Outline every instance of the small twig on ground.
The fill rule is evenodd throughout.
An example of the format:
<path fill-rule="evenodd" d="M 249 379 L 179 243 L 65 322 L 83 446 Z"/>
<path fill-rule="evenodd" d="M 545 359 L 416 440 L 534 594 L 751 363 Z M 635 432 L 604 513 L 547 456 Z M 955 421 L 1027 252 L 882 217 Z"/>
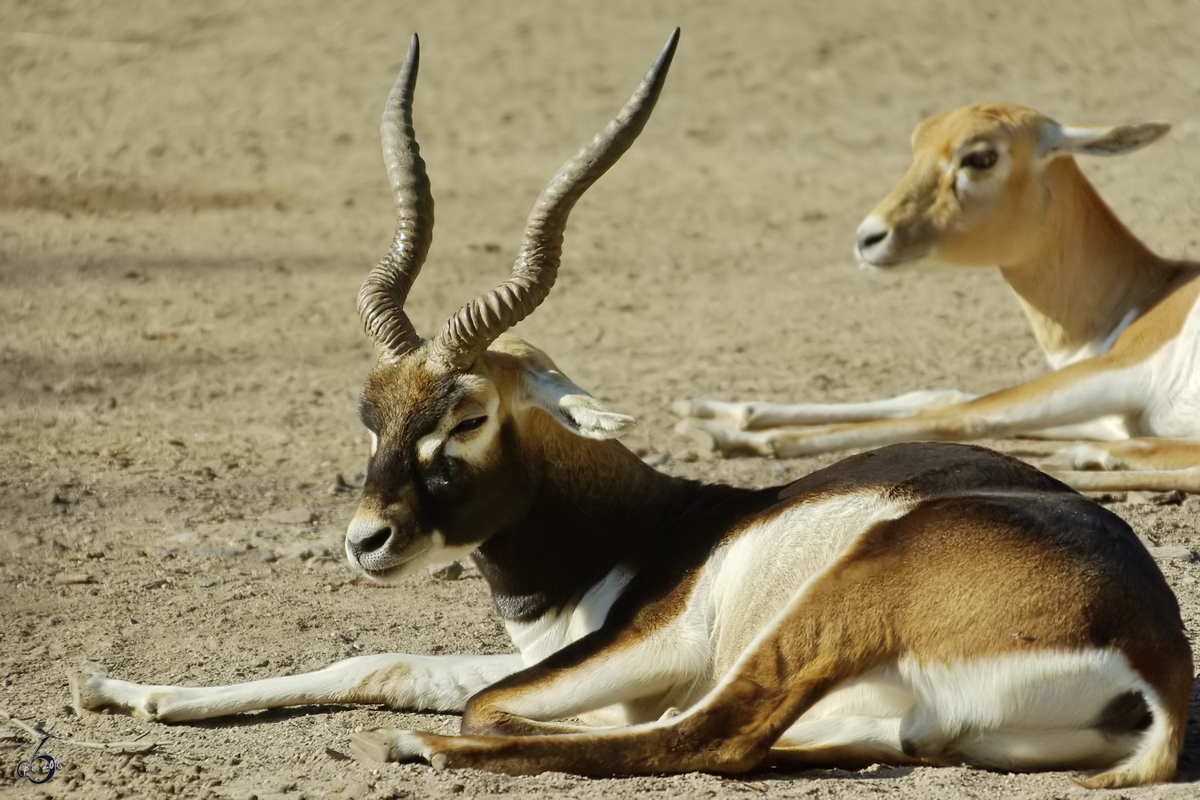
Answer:
<path fill-rule="evenodd" d="M 149 753 L 159 746 L 157 742 L 140 743 L 140 739 L 147 735 L 144 733 L 136 739 L 129 741 L 103 743 L 77 740 L 58 737 L 54 737 L 56 743 L 71 745 L 110 752 L 120 755 L 143 755 Z M 4 719 L 23 730 L 32 737 L 35 742 L 39 740 L 48 733 L 37 726 L 26 723 L 0 708 L 0 714 Z"/>
<path fill-rule="evenodd" d="M 136 740 L 121 742 L 100 743 L 63 739 L 58 741 L 71 745 L 107 751 L 120 755 L 126 755 L 130 756 L 147 754 L 153 751 L 158 745 L 157 741 L 141 744 Z"/>
<path fill-rule="evenodd" d="M 2 716 L 9 722 L 22 729 L 36 740 L 38 740 L 46 733 L 37 727 L 31 726 L 4 710 L 0 708 L 0 716 Z"/>
<path fill-rule="evenodd" d="M 731 783 L 736 784 L 744 788 L 758 793 L 762 793 L 766 791 L 766 789 L 740 780 L 727 778 L 726 780 Z"/>

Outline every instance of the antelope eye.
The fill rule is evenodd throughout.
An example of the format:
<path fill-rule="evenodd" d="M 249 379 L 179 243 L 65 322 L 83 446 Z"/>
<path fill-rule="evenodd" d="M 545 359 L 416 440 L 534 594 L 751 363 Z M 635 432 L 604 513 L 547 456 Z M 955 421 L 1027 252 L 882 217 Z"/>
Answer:
<path fill-rule="evenodd" d="M 992 149 L 975 150 L 965 155 L 961 160 L 961 166 L 980 171 L 987 170 L 994 166 L 998 158 L 998 152 Z"/>
<path fill-rule="evenodd" d="M 450 436 L 456 436 L 471 432 L 481 427 L 489 418 L 485 415 L 479 415 L 481 416 L 469 417 L 459 422 L 450 432 Z"/>

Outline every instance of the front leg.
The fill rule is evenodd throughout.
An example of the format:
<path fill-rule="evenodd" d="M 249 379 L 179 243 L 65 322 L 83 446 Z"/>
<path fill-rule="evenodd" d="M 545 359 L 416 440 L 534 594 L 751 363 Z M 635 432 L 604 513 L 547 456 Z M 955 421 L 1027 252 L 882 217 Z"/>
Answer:
<path fill-rule="evenodd" d="M 977 396 L 953 390 L 929 390 L 912 392 L 886 399 L 866 402 L 785 404 L 764 402 L 726 402 L 706 400 L 681 401 L 673 405 L 673 411 L 683 417 L 710 421 L 718 425 L 739 430 L 756 430 L 786 426 L 819 425 L 860 422 L 908 417 L 921 412 L 969 401 Z"/>
<path fill-rule="evenodd" d="M 1147 378 L 1137 366 L 1109 370 L 1100 358 L 1074 364 L 1022 385 L 962 403 L 931 410 L 907 418 L 807 429 L 782 428 L 764 431 L 736 431 L 702 420 L 684 420 L 688 427 L 710 434 L 720 450 L 787 458 L 800 457 L 848 449 L 869 448 L 910 441 L 962 441 L 1019 436 L 1051 428 L 1082 424 L 1105 416 L 1135 413 L 1144 406 Z"/>
<path fill-rule="evenodd" d="M 1200 441 L 1143 438 L 1123 441 L 1090 443 L 1067 448 L 1043 460 L 1039 466 L 1080 491 L 1181 491 L 1200 494 Z"/>
<path fill-rule="evenodd" d="M 76 711 L 110 709 L 147 720 L 174 722 L 211 718 L 250 711 L 289 706 L 335 704 L 384 704 L 393 708 L 450 712 L 462 711 L 470 696 L 523 667 L 520 655 L 448 656 L 419 656 L 399 654 L 382 654 L 349 658 L 314 672 L 217 687 L 188 687 L 138 684 L 109 678 L 93 664 L 69 676 Z"/>

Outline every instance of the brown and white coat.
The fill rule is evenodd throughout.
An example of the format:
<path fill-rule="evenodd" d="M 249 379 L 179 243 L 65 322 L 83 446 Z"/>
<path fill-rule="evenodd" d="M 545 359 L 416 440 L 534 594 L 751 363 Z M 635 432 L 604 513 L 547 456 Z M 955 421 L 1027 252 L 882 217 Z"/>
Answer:
<path fill-rule="evenodd" d="M 461 737 L 385 729 L 351 737 L 359 757 L 523 773 L 557 770 L 588 774 L 746 771 L 762 765 L 972 764 L 999 769 L 1101 768 L 1086 786 L 1133 785 L 1170 779 L 1183 739 L 1193 662 L 1175 599 L 1144 548 L 1122 520 L 1029 465 L 968 445 L 906 444 L 855 456 L 786 486 L 758 490 L 703 484 L 659 474 L 614 440 L 633 420 L 606 408 L 567 379 L 543 352 L 502 332 L 535 308 L 553 283 L 563 228 L 573 201 L 628 148 L 650 114 L 675 48 L 676 32 L 625 110 L 553 179 L 535 206 L 513 279 L 460 311 L 434 340 L 417 337 L 402 306 L 428 248 L 433 205 L 410 123 L 417 59 L 416 40 L 384 114 L 385 153 L 400 216 L 396 241 L 359 296 L 364 324 L 382 353 L 363 390 L 360 413 L 373 438 L 362 501 L 345 537 L 348 560 L 364 574 L 386 582 L 430 561 L 471 552 L 516 647 L 514 655 L 367 655 L 339 662 L 320 671 L 221 687 L 135 685 L 89 668 L 72 679 L 77 704 L 170 723 L 287 705 L 349 703 L 463 712 Z"/>

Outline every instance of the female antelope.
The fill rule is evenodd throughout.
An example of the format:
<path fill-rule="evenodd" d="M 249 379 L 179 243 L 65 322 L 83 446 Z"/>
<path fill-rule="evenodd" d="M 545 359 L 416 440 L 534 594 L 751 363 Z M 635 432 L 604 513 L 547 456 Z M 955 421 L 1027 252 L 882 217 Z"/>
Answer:
<path fill-rule="evenodd" d="M 1112 155 L 1133 151 L 1161 137 L 1169 127 L 1159 123 L 1098 128 L 1063 127 L 1038 111 L 992 102 L 958 109 L 926 119 L 913 133 L 913 162 L 906 176 L 858 228 L 856 254 L 868 265 L 889 270 L 932 256 L 952 265 L 997 265 L 1019 298 L 1053 372 L 1034 381 L 981 397 L 950 391 L 917 392 L 881 401 L 841 405 L 695 402 L 680 404 L 684 431 L 699 428 L 712 435 L 720 449 L 784 457 L 918 440 L 966 440 L 1018 436 L 1095 441 L 1059 453 L 1043 464 L 1079 490 L 1150 489 L 1200 492 L 1200 265 L 1156 256 L 1121 223 L 1077 166 L 1073 154 Z M 832 425 L 808 430 L 788 426 Z M 1122 470 L 1114 475 L 1083 470 Z"/>

